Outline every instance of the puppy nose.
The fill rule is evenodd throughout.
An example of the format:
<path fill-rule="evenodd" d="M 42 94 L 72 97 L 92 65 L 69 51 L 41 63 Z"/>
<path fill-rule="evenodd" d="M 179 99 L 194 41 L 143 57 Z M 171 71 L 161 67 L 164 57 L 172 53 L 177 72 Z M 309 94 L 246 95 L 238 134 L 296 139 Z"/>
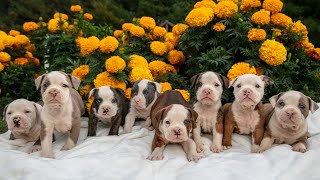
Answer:
<path fill-rule="evenodd" d="M 103 107 L 103 113 L 108 113 L 109 111 L 109 107 Z"/>
<path fill-rule="evenodd" d="M 247 88 L 248 89 L 244 89 L 243 91 L 244 95 L 248 95 L 252 93 L 252 90 Z"/>
<path fill-rule="evenodd" d="M 140 99 L 135 99 L 133 100 L 137 103 L 141 101 Z"/>
<path fill-rule="evenodd" d="M 13 120 L 15 122 L 17 122 L 21 120 L 21 118 L 19 117 L 14 117 Z"/>
<path fill-rule="evenodd" d="M 53 97 L 56 97 L 58 93 L 59 92 L 55 89 L 54 89 L 49 92 Z"/>
<path fill-rule="evenodd" d="M 176 135 L 180 135 L 181 131 L 181 129 L 180 128 L 177 128 L 173 129 L 174 134 Z"/>
<path fill-rule="evenodd" d="M 287 110 L 286 113 L 290 119 L 291 117 L 292 119 L 292 116 L 296 114 L 293 110 Z"/>
<path fill-rule="evenodd" d="M 203 91 L 205 95 L 210 95 L 212 92 L 212 90 L 210 89 L 204 89 Z"/>

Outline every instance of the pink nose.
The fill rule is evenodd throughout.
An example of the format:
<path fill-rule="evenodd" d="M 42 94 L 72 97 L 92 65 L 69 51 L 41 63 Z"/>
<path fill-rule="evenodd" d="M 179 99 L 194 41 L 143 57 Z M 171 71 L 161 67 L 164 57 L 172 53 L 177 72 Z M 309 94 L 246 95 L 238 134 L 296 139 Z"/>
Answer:
<path fill-rule="evenodd" d="M 181 129 L 177 127 L 178 128 L 175 128 L 172 130 L 174 134 L 175 135 L 179 136 L 181 132 Z"/>
<path fill-rule="evenodd" d="M 51 90 L 49 93 L 52 95 L 50 96 L 56 97 L 58 93 L 59 92 L 55 89 Z"/>
<path fill-rule="evenodd" d="M 210 95 L 212 92 L 212 90 L 208 89 L 204 89 L 203 92 L 205 95 Z"/>
<path fill-rule="evenodd" d="M 296 112 L 290 109 L 286 111 L 287 116 L 290 118 L 292 118 L 292 115 L 293 117 L 296 113 Z"/>
<path fill-rule="evenodd" d="M 243 92 L 243 94 L 246 96 L 250 95 L 252 92 L 252 90 L 247 88 L 248 89 L 244 89 Z"/>
<path fill-rule="evenodd" d="M 134 99 L 135 102 L 138 103 L 142 100 L 139 99 Z"/>
<path fill-rule="evenodd" d="M 109 107 L 103 107 L 103 113 L 108 113 L 109 111 Z"/>

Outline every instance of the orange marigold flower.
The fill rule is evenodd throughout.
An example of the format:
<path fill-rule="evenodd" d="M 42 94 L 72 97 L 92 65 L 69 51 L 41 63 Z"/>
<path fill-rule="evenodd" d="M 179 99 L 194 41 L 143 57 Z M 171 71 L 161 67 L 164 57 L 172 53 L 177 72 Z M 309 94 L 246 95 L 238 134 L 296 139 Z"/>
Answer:
<path fill-rule="evenodd" d="M 14 64 L 22 66 L 25 65 L 27 65 L 29 61 L 27 60 L 29 59 L 23 58 L 17 58 L 14 60 Z"/>
<path fill-rule="evenodd" d="M 185 57 L 182 51 L 174 50 L 170 50 L 168 54 L 168 60 L 171 64 L 175 65 L 184 63 L 185 59 Z"/>
<path fill-rule="evenodd" d="M 140 19 L 140 23 L 141 27 L 145 28 L 146 29 L 151 29 L 151 30 L 155 28 L 156 24 L 155 20 L 151 17 L 144 16 Z"/>
<path fill-rule="evenodd" d="M 14 36 L 20 35 L 20 32 L 16 30 L 10 30 L 9 33 L 9 35 Z"/>
<path fill-rule="evenodd" d="M 82 9 L 80 5 L 72 5 L 70 8 L 71 11 L 74 12 L 80 12 Z"/>
<path fill-rule="evenodd" d="M 93 19 L 93 15 L 89 13 L 85 13 L 84 15 L 84 19 L 88 20 L 92 20 Z"/>
<path fill-rule="evenodd" d="M 23 27 L 24 31 L 28 32 L 36 30 L 40 27 L 37 23 L 33 22 L 25 22 L 23 25 Z"/>

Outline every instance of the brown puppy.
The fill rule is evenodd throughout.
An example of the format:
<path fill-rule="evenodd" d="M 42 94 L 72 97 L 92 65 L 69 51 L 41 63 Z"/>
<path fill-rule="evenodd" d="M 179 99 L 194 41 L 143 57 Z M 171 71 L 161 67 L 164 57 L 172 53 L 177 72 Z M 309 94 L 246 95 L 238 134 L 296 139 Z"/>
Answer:
<path fill-rule="evenodd" d="M 187 154 L 188 161 L 198 161 L 201 157 L 196 151 L 196 147 L 195 143 L 191 138 L 192 132 L 196 125 L 196 120 L 198 115 L 192 108 L 184 99 L 180 93 L 176 91 L 167 91 L 160 95 L 154 104 L 151 109 L 151 113 L 150 114 L 152 125 L 155 129 L 155 134 L 152 145 L 152 154 L 147 158 L 150 160 L 163 160 L 163 153 L 165 146 L 169 143 L 178 143 L 182 145 L 184 150 Z"/>
<path fill-rule="evenodd" d="M 273 96 L 269 99 L 273 109 L 269 114 L 267 118 L 268 122 L 264 136 L 260 146 L 257 152 L 262 152 L 270 148 L 273 143 L 281 144 L 283 143 L 291 145 L 293 151 L 301 152 L 303 153 L 307 151 L 307 146 L 308 130 L 307 123 L 306 119 L 309 113 L 309 111 L 314 112 L 319 108 L 317 104 L 309 97 L 300 92 L 296 91 L 289 91 Z"/>

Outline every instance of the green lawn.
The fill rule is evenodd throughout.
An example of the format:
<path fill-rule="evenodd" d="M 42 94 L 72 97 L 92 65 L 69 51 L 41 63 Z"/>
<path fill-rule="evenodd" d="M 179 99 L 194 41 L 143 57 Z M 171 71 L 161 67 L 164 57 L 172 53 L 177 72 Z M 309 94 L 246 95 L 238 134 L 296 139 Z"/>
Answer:
<path fill-rule="evenodd" d="M 7 131 L 7 128 L 6 123 L 2 118 L 0 115 L 0 134 L 1 134 Z"/>

